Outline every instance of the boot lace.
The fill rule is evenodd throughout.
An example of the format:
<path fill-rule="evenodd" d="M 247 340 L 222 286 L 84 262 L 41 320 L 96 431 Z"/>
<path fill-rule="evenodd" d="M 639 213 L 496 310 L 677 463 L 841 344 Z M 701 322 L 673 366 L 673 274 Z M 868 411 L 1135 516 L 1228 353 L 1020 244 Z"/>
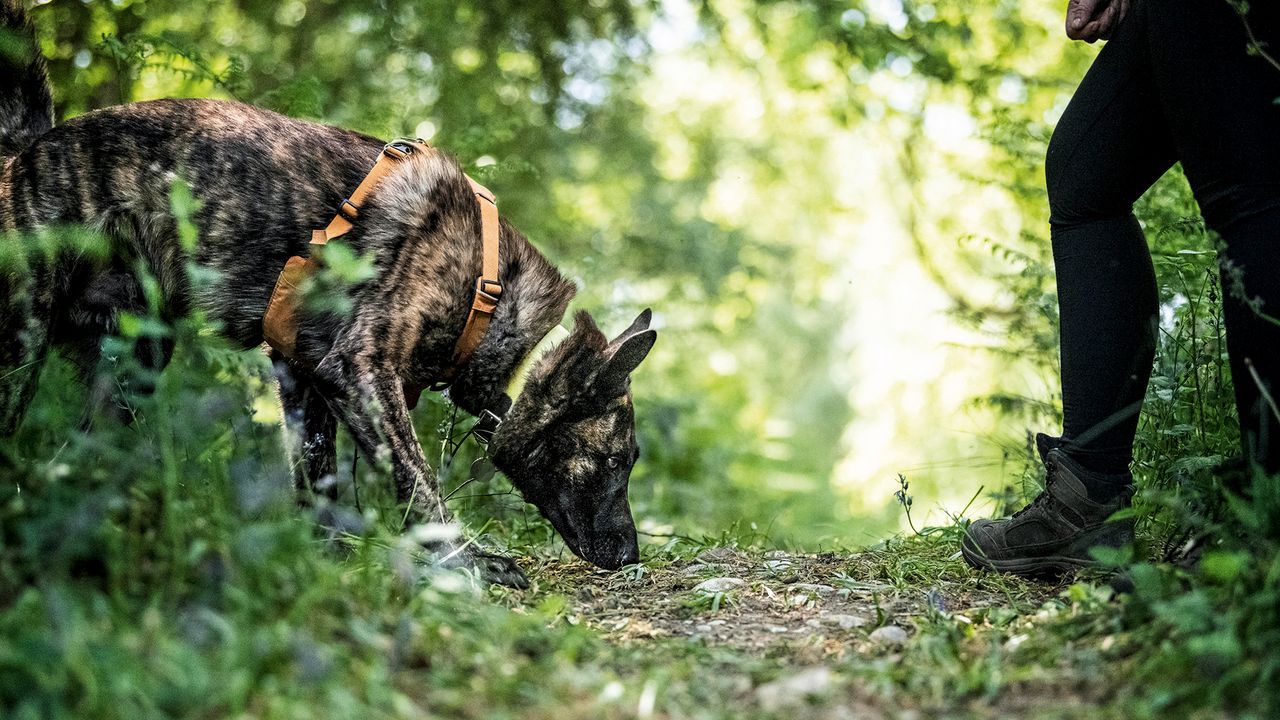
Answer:
<path fill-rule="evenodd" d="M 1058 475 L 1058 464 L 1057 457 L 1051 455 L 1045 459 L 1046 477 L 1045 485 L 1041 492 L 1033 501 L 1014 513 L 1010 519 L 1015 519 L 1033 509 L 1042 509 L 1052 512 L 1057 505 L 1057 500 L 1051 489 Z"/>

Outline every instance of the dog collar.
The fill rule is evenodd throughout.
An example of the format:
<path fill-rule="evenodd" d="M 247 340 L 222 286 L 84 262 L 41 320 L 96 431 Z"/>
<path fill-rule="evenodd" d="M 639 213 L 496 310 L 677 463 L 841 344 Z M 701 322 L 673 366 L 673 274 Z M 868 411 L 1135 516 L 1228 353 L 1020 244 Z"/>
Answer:
<path fill-rule="evenodd" d="M 535 364 L 546 352 L 569 336 L 569 331 L 561 325 L 556 325 L 546 334 L 524 358 L 513 374 L 506 390 L 506 394 L 511 400 L 513 404 L 523 391 Z"/>
<path fill-rule="evenodd" d="M 385 145 L 376 164 L 351 195 L 340 203 L 337 214 L 325 229 L 313 231 L 310 258 L 290 257 L 280 274 L 263 319 L 264 340 L 287 359 L 295 354 L 298 328 L 298 287 L 307 276 L 315 272 L 320 249 L 330 241 L 344 235 L 353 228 L 364 201 L 379 181 L 389 174 L 394 164 L 417 152 L 434 152 L 424 141 L 396 140 Z M 466 176 L 479 205 L 481 217 L 482 271 L 476 282 L 474 298 L 463 331 L 456 342 L 450 366 L 446 367 L 432 389 L 447 389 L 471 358 L 483 339 L 503 291 L 498 278 L 500 255 L 500 219 L 493 192 Z"/>

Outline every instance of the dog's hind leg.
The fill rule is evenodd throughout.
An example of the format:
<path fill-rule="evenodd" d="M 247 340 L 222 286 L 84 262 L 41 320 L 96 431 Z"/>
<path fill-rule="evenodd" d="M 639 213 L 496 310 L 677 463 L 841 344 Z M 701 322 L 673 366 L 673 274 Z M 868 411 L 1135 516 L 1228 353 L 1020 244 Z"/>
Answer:
<path fill-rule="evenodd" d="M 332 501 L 338 500 L 339 490 L 336 475 L 336 420 L 323 397 L 306 381 L 298 377 L 278 354 L 273 352 L 271 356 L 279 390 L 287 450 L 300 505 L 310 505 L 314 495 L 320 494 Z"/>
<path fill-rule="evenodd" d="M 147 313 L 141 283 L 127 270 L 118 267 L 92 276 L 80 292 L 61 313 L 55 325 L 53 343 L 62 355 L 74 365 L 89 394 L 81 427 L 89 431 L 95 418 L 110 417 L 123 424 L 129 424 L 134 420 L 133 398 L 149 396 L 154 392 L 159 373 L 171 360 L 174 349 L 172 334 L 134 339 L 129 354 L 131 358 L 103 354 L 104 340 L 119 333 L 119 319 L 121 311 L 141 315 Z"/>
<path fill-rule="evenodd" d="M 0 437 L 8 437 L 16 431 L 36 390 L 38 379 L 49 347 L 52 310 L 52 294 L 47 290 L 32 290 L 41 286 L 31 276 L 19 277 L 0 277 L 0 333 Z"/>
<path fill-rule="evenodd" d="M 48 346 L 47 333 L 37 327 L 29 327 L 21 333 L 24 337 L 16 342 L 7 342 L 8 348 L 0 362 L 0 437 L 8 437 L 16 431 L 35 393 Z"/>

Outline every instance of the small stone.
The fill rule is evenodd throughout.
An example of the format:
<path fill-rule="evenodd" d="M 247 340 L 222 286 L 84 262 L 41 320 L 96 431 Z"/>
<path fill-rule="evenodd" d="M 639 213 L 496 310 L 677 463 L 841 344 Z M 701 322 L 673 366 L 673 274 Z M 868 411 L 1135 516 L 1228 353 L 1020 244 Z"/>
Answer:
<path fill-rule="evenodd" d="M 775 634 L 786 634 L 789 630 L 784 626 L 768 626 L 768 632 Z"/>
<path fill-rule="evenodd" d="M 792 565 L 791 560 L 779 559 L 773 560 L 766 560 L 763 564 L 767 571 L 777 573 L 789 569 Z"/>
<path fill-rule="evenodd" d="M 700 624 L 695 626 L 695 631 L 699 633 L 706 633 L 711 632 L 712 628 L 711 624 Z"/>
<path fill-rule="evenodd" d="M 908 639 L 908 635 L 905 629 L 898 626 L 891 625 L 878 628 L 870 634 L 870 639 L 874 642 L 884 645 L 902 645 L 906 643 Z"/>
<path fill-rule="evenodd" d="M 778 550 L 771 550 L 764 553 L 763 557 L 767 559 L 782 559 L 789 558 L 790 554 L 784 551 Z"/>
<path fill-rule="evenodd" d="M 1020 634 L 1010 637 L 1003 645 L 1005 651 L 1011 653 L 1015 652 L 1021 645 L 1029 639 L 1029 635 L 1025 634 Z"/>
<path fill-rule="evenodd" d="M 825 616 L 824 620 L 828 623 L 833 624 L 843 629 L 851 629 L 861 627 L 867 624 L 868 620 L 858 616 L 846 614 L 834 614 Z"/>
<path fill-rule="evenodd" d="M 695 559 L 700 562 L 708 564 L 720 564 L 732 562 L 738 558 L 739 554 L 735 549 L 728 547 L 715 547 L 706 550 L 698 554 Z"/>
<path fill-rule="evenodd" d="M 812 697 L 826 694 L 832 683 L 831 671 L 823 666 L 804 670 L 790 676 L 780 678 L 760 686 L 756 689 L 756 697 L 762 708 L 768 712 L 775 712 L 783 708 L 802 705 Z"/>
<path fill-rule="evenodd" d="M 741 578 L 727 577 L 718 577 L 706 580 L 700 583 L 693 588 L 694 592 L 699 592 L 711 594 L 726 592 L 740 588 L 746 584 Z"/>

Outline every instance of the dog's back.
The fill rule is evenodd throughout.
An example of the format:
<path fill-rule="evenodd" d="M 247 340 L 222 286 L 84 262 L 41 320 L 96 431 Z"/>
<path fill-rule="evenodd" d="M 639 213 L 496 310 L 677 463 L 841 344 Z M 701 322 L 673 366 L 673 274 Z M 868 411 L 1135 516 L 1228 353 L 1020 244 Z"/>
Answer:
<path fill-rule="evenodd" d="M 120 257 L 142 259 L 178 313 L 189 303 L 204 308 L 231 338 L 248 345 L 260 341 L 260 320 L 277 273 L 290 255 L 305 254 L 310 228 L 322 227 L 332 214 L 336 199 L 356 185 L 381 150 L 381 141 L 332 127 L 293 119 L 239 102 L 187 99 L 143 102 L 93 111 L 60 125 L 25 149 L 0 188 L 0 230 L 78 224 L 103 231 L 117 245 L 110 250 Z M 170 201 L 173 184 L 180 179 L 189 184 L 200 205 L 192 219 L 201 232 L 191 256 L 179 244 Z M 186 297 L 185 272 L 187 259 L 216 272 L 216 280 L 201 290 L 204 296 Z"/>

